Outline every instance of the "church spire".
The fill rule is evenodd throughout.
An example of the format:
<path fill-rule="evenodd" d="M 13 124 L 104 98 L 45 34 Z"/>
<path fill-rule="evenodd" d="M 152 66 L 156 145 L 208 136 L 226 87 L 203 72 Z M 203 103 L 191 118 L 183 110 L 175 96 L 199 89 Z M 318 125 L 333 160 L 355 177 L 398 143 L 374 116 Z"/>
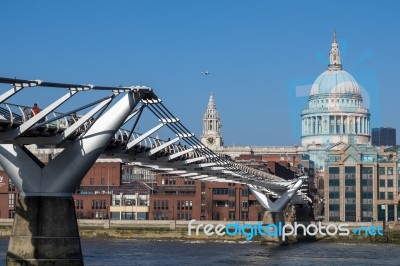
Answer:
<path fill-rule="evenodd" d="M 211 92 L 210 95 L 206 111 L 203 118 L 203 132 L 201 136 L 201 142 L 211 149 L 215 149 L 223 145 L 221 131 L 221 125 L 219 116 L 217 111 L 215 101 Z"/>
<path fill-rule="evenodd" d="M 333 42 L 331 47 L 330 56 L 330 63 L 328 67 L 328 70 L 334 71 L 338 70 L 342 70 L 342 66 L 340 56 L 339 45 L 338 47 L 336 31 L 334 31 L 333 38 Z"/>

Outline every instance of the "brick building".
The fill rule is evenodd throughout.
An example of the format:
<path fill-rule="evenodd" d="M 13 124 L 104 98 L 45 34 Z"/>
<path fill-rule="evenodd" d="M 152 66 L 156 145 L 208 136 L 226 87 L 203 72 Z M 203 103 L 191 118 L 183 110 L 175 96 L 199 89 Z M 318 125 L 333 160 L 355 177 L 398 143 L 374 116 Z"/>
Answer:
<path fill-rule="evenodd" d="M 133 179 L 124 180 L 122 177 L 122 172 L 128 173 L 127 169 L 132 169 L 125 167 L 121 162 L 96 162 L 83 179 L 75 194 L 73 195 L 75 202 L 77 218 L 92 219 L 106 219 L 110 218 L 115 219 L 148 219 L 148 209 L 149 196 L 151 192 L 151 188 L 144 183 Z"/>
<path fill-rule="evenodd" d="M 262 220 L 263 209 L 258 203 L 255 197 L 249 191 L 247 186 L 233 183 L 211 182 L 204 182 L 187 179 L 179 178 L 173 175 L 163 174 L 157 175 L 156 189 L 150 199 L 150 213 L 149 218 L 152 220 L 189 220 L 193 219 L 200 220 Z"/>
<path fill-rule="evenodd" d="M 0 218 L 14 218 L 15 211 L 16 205 L 16 199 L 17 201 L 19 195 L 18 192 L 15 187 L 10 180 L 8 176 L 5 172 L 4 170 L 0 170 Z"/>
<path fill-rule="evenodd" d="M 112 160 L 106 162 L 98 160 L 85 176 L 73 195 L 75 202 L 77 219 L 138 219 L 165 220 L 169 219 L 184 220 L 196 219 L 201 220 L 261 220 L 263 211 L 256 199 L 249 191 L 246 185 L 224 182 L 204 182 L 181 178 L 166 174 L 155 174 L 145 169 L 141 169 Z M 0 171 L 0 218 L 13 218 L 18 193 L 5 172 Z M 242 157 L 243 160 L 249 159 L 249 163 L 254 165 L 254 159 Z M 258 160 L 261 167 L 266 167 L 267 163 Z"/>

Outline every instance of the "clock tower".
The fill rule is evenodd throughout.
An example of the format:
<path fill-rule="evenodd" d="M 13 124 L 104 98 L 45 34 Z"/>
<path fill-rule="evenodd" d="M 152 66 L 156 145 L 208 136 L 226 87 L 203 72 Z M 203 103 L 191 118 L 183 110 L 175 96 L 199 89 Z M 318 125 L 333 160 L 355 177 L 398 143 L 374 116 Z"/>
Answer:
<path fill-rule="evenodd" d="M 201 136 L 201 142 L 209 148 L 213 150 L 223 146 L 223 143 L 221 133 L 221 125 L 219 116 L 215 106 L 214 98 L 211 93 L 210 96 L 207 108 L 203 118 L 203 132 Z"/>

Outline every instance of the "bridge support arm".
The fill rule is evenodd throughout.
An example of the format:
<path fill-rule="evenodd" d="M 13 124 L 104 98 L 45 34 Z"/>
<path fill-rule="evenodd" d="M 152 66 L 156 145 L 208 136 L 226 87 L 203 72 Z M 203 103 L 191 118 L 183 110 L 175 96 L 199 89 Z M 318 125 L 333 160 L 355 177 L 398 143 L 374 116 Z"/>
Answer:
<path fill-rule="evenodd" d="M 296 182 L 294 186 L 284 193 L 274 202 L 273 202 L 269 199 L 261 192 L 254 187 L 252 186 L 248 186 L 251 191 L 258 201 L 267 211 L 274 212 L 282 212 L 286 207 L 289 202 L 293 197 L 297 191 L 301 186 L 303 181 L 301 179 Z"/>

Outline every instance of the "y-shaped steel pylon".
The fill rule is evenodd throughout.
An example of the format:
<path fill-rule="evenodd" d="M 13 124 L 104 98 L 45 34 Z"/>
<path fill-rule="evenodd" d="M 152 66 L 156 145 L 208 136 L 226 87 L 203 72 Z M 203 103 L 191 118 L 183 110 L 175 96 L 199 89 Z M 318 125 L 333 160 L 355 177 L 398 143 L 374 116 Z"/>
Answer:
<path fill-rule="evenodd" d="M 39 264 L 66 265 L 82 265 L 83 261 L 73 199 L 72 194 L 90 168 L 106 147 L 114 135 L 144 95 L 150 92 L 149 88 L 135 89 L 127 90 L 126 95 L 100 116 L 83 136 L 77 139 L 46 165 L 42 163 L 22 145 L 16 144 L 0 144 L 0 163 L 21 194 L 18 200 L 14 223 L 7 256 L 7 265 L 35 265 Z M 24 132 L 38 123 L 48 113 L 45 108 L 42 113 L 21 124 L 18 128 L 0 135 L 1 140 L 12 139 L 18 137 Z M 71 90 L 69 93 L 52 104 L 48 109 L 54 108 L 77 92 Z M 0 101 L 9 97 L 9 90 L 8 94 L 0 96 Z M 14 92 L 18 92 L 22 86 L 15 86 Z"/>

